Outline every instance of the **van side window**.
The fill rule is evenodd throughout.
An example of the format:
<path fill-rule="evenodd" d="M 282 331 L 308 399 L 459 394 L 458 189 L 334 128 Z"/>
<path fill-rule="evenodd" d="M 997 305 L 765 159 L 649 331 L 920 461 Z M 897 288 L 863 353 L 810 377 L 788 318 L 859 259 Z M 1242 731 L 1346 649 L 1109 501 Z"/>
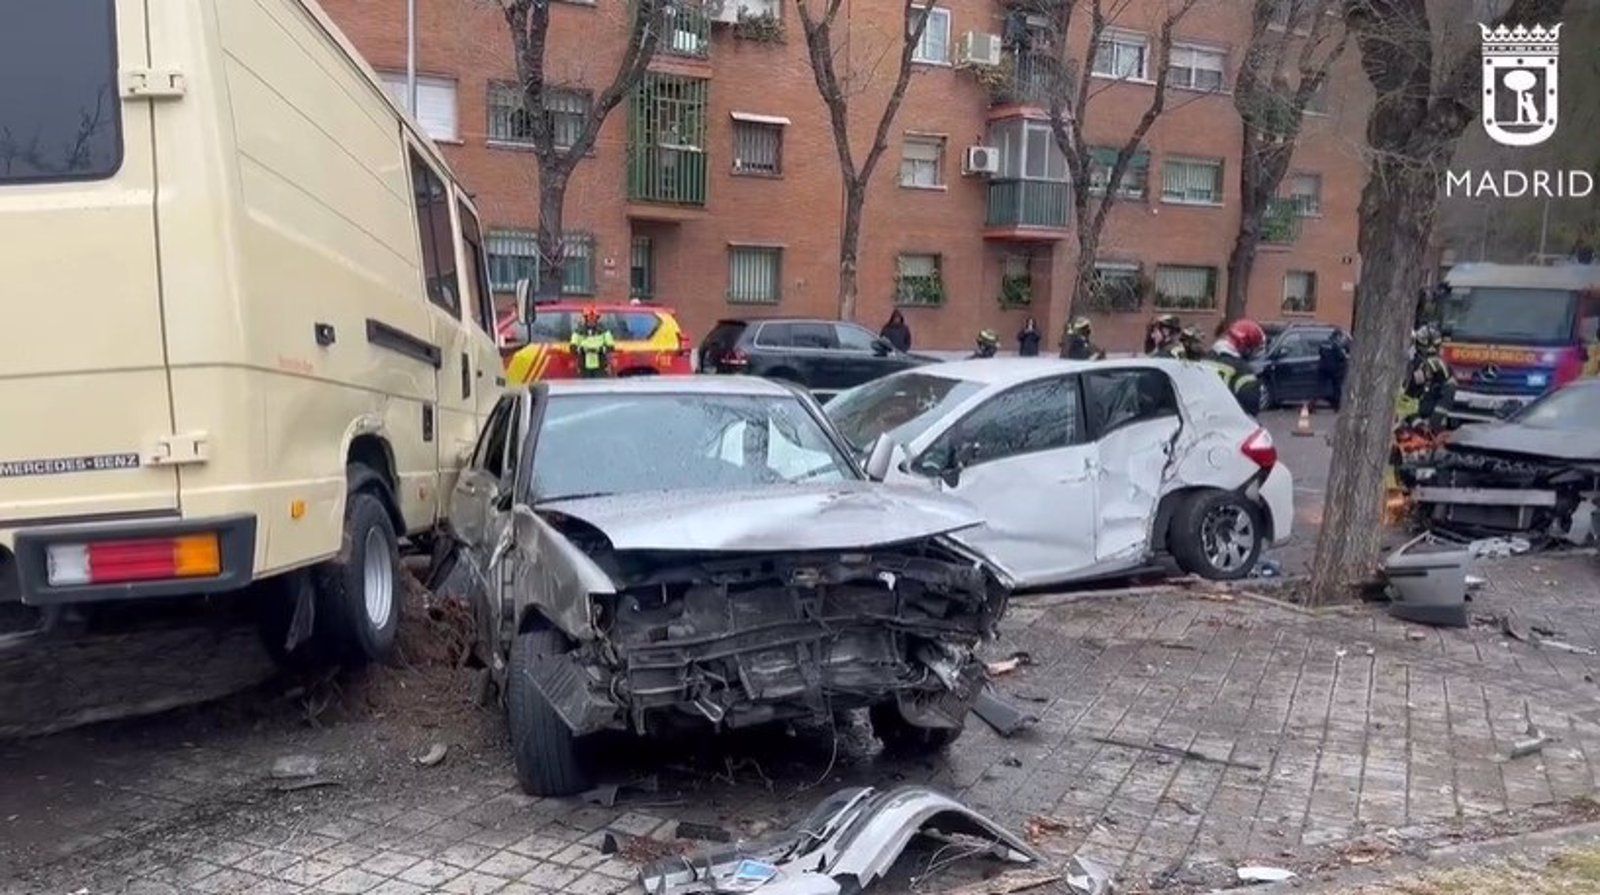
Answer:
<path fill-rule="evenodd" d="M 5 5 L 4 24 L 0 28 L 0 122 L 5 122 L 5 135 L 0 137 L 0 183 L 15 183 L 107 179 L 119 169 L 123 155 L 114 4 L 108 0 Z"/>
<path fill-rule="evenodd" d="M 459 318 L 460 303 L 457 287 L 453 232 L 447 191 L 442 180 L 415 150 L 410 150 L 410 163 L 426 289 L 430 301 Z"/>
<path fill-rule="evenodd" d="M 465 279 L 468 304 L 474 319 L 485 333 L 494 335 L 496 324 L 492 296 L 487 282 L 486 258 L 478 219 L 464 203 L 458 203 L 458 213 L 460 218 L 465 257 L 470 269 Z"/>

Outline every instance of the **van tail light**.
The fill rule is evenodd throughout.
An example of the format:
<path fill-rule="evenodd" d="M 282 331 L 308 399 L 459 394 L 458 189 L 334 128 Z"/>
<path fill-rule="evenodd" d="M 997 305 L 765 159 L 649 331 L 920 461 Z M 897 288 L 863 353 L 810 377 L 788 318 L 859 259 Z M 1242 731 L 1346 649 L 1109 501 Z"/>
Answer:
<path fill-rule="evenodd" d="M 1264 470 L 1270 470 L 1276 465 L 1278 458 L 1278 453 L 1270 433 L 1266 429 L 1258 427 L 1241 445 L 1241 452 Z"/>
<path fill-rule="evenodd" d="M 52 544 L 47 547 L 47 582 L 53 586 L 66 586 L 205 577 L 221 575 L 220 543 L 215 532 L 166 538 Z"/>

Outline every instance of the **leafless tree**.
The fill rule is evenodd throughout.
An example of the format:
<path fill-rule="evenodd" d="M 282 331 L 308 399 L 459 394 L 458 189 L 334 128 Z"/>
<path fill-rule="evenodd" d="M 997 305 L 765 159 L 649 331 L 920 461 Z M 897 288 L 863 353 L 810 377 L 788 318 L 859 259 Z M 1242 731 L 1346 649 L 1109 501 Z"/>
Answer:
<path fill-rule="evenodd" d="M 1150 99 L 1137 124 L 1118 148 L 1098 192 L 1091 191 L 1091 177 L 1095 164 L 1093 150 L 1084 136 L 1093 100 L 1115 82 L 1095 80 L 1090 76 L 1101 39 L 1128 9 L 1131 0 L 1029 0 L 1028 7 L 1048 19 L 1054 45 L 1067 55 L 1072 52 L 1068 38 L 1075 14 L 1086 6 L 1089 19 L 1088 39 L 1081 59 L 1062 59 L 1063 71 L 1078 76 L 1066 78 L 1064 88 L 1050 91 L 1049 120 L 1055 143 L 1065 157 L 1074 208 L 1074 222 L 1078 246 L 1073 284 L 1065 317 L 1070 321 L 1075 309 L 1088 299 L 1096 286 L 1095 262 L 1104 229 L 1130 163 L 1157 119 L 1167 110 L 1168 84 L 1174 30 L 1199 0 L 1169 0 L 1158 28 L 1153 54 L 1153 83 Z"/>
<path fill-rule="evenodd" d="M 1366 125 L 1370 168 L 1359 208 L 1358 244 L 1362 265 L 1356 293 L 1353 348 L 1340 416 L 1336 425 L 1324 515 L 1313 565 L 1310 599 L 1314 604 L 1332 600 L 1374 574 L 1380 550 L 1383 470 L 1391 447 L 1391 421 L 1404 372 L 1416 294 L 1425 278 L 1425 254 L 1435 222 L 1442 175 L 1466 126 L 1477 118 L 1481 100 L 1478 45 L 1446 54 L 1440 51 L 1446 20 L 1431 22 L 1425 0 L 1345 0 L 1346 24 L 1359 48 L 1362 67 L 1376 94 Z M 1550 24 L 1565 6 L 1564 0 L 1513 0 L 1499 23 Z"/>
<path fill-rule="evenodd" d="M 1240 225 L 1228 263 L 1225 318 L 1244 317 L 1252 268 L 1264 233 L 1264 223 L 1286 175 L 1298 142 L 1305 109 L 1327 82 L 1330 71 L 1346 47 L 1350 34 L 1336 15 L 1340 0 L 1253 0 L 1250 37 L 1234 85 L 1234 104 L 1241 118 L 1243 135 L 1240 171 L 1241 212 Z"/>
<path fill-rule="evenodd" d="M 560 291 L 564 270 L 563 214 L 567 188 L 576 165 L 591 152 L 606 118 L 644 78 L 665 29 L 670 6 L 682 0 L 630 0 L 630 21 L 627 39 L 614 73 L 601 91 L 588 97 L 578 126 L 565 134 L 571 138 L 567 145 L 560 145 L 548 93 L 569 86 L 553 81 L 547 66 L 552 0 L 498 0 L 512 39 L 528 139 L 538 167 L 538 249 L 541 263 L 540 292 L 548 295 Z"/>
<path fill-rule="evenodd" d="M 842 78 L 838 70 L 839 56 L 848 52 L 848 22 L 841 26 L 839 16 L 845 0 L 823 0 L 820 15 L 813 0 L 796 0 L 814 80 L 827 110 L 840 168 L 845 202 L 839 249 L 838 315 L 841 320 L 854 320 L 858 293 L 858 262 L 863 213 L 869 181 L 887 148 L 889 132 L 910 82 L 913 56 L 936 4 L 931 0 L 922 6 L 913 6 L 913 0 L 904 0 L 895 79 L 873 132 L 872 142 L 858 162 L 851 135 L 850 106 L 852 98 L 865 92 L 847 76 Z M 847 57 L 844 62 L 847 67 L 852 63 Z"/>

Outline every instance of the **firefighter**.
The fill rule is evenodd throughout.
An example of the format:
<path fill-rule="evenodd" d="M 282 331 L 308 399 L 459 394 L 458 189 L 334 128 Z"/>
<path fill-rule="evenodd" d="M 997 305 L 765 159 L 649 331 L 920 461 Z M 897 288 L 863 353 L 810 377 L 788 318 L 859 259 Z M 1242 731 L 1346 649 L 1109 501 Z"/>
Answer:
<path fill-rule="evenodd" d="M 1178 342 L 1179 359 L 1198 361 L 1205 359 L 1206 351 L 1203 333 L 1196 327 L 1191 326 L 1183 329 L 1179 335 Z"/>
<path fill-rule="evenodd" d="M 1088 318 L 1080 316 L 1072 319 L 1067 326 L 1061 352 L 1061 357 L 1076 360 L 1103 360 L 1106 354 L 1092 342 L 1092 326 Z"/>
<path fill-rule="evenodd" d="M 1184 356 L 1181 344 L 1182 324 L 1177 316 L 1169 313 L 1159 315 L 1153 320 L 1148 329 L 1145 346 L 1145 353 L 1150 356 L 1180 358 Z"/>
<path fill-rule="evenodd" d="M 1437 328 L 1425 323 L 1413 332 L 1413 351 L 1406 378 L 1397 406 L 1397 421 L 1403 424 L 1431 421 L 1445 400 L 1453 382 L 1452 372 L 1440 354 L 1442 338 Z"/>
<path fill-rule="evenodd" d="M 611 358 L 615 348 L 615 339 L 611 332 L 601 327 L 599 310 L 591 306 L 584 309 L 580 327 L 573 332 L 570 341 L 579 376 L 583 378 L 595 378 L 611 376 Z"/>
<path fill-rule="evenodd" d="M 997 353 L 1000 343 L 999 335 L 992 329 L 983 329 L 976 338 L 976 351 L 969 357 L 972 359 L 993 358 Z"/>
<path fill-rule="evenodd" d="M 1254 418 L 1260 411 L 1260 384 L 1249 362 L 1250 357 L 1264 346 L 1266 341 L 1265 331 L 1254 321 L 1245 317 L 1228 324 L 1214 344 L 1206 362 L 1214 367 L 1227 385 L 1243 410 Z"/>

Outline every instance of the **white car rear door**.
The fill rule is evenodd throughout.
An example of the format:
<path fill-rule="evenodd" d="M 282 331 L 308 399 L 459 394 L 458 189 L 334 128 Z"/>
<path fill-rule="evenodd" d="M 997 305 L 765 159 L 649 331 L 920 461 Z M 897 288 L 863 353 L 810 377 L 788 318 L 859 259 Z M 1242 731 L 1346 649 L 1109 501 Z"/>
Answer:
<path fill-rule="evenodd" d="M 1099 526 L 1096 538 L 1096 563 L 1103 570 L 1141 565 L 1150 553 L 1150 534 L 1181 425 L 1173 383 L 1163 371 L 1150 368 L 1125 368 L 1084 373 L 1084 393 L 1088 417 L 1099 436 L 1096 442 L 1096 504 Z"/>
<path fill-rule="evenodd" d="M 1088 441 L 1088 428 L 1076 375 L 1030 381 L 994 396 L 940 433 L 911 465 L 913 472 L 940 480 L 942 490 L 964 498 L 984 514 L 986 525 L 951 536 L 985 556 L 1022 587 L 1062 581 L 1094 564 L 1096 520 L 1094 471 L 1097 446 Z"/>

